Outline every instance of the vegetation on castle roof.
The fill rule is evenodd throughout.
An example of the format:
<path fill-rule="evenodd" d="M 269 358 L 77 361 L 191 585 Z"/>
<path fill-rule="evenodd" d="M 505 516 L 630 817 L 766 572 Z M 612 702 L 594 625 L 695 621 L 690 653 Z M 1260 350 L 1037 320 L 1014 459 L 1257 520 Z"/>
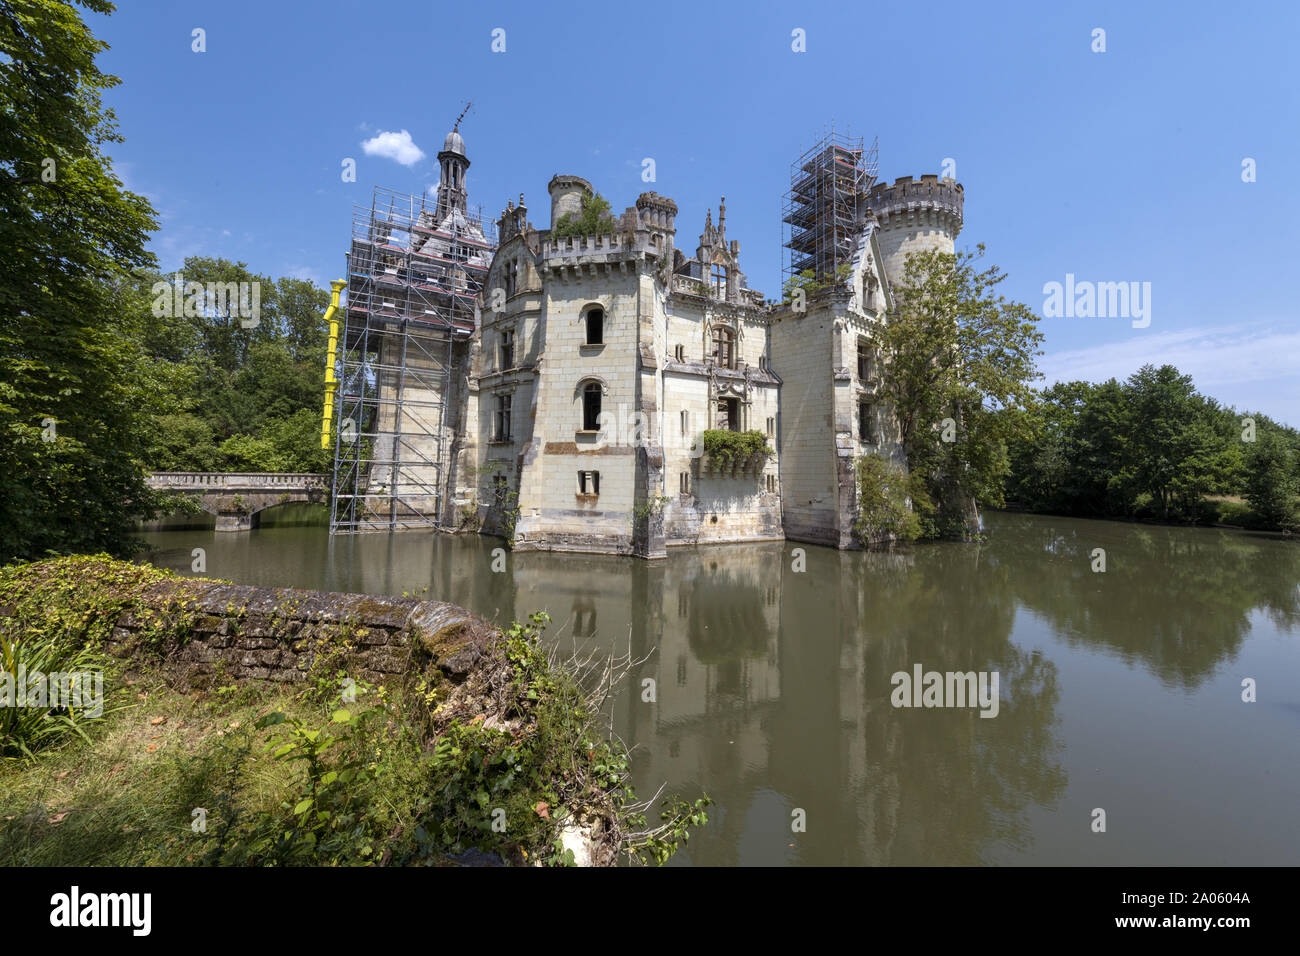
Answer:
<path fill-rule="evenodd" d="M 610 215 L 610 202 L 597 192 L 593 196 L 583 196 L 580 214 L 576 216 L 570 211 L 559 218 L 551 231 L 551 238 L 562 238 L 574 236 L 599 235 L 614 233 L 620 222 Z"/>

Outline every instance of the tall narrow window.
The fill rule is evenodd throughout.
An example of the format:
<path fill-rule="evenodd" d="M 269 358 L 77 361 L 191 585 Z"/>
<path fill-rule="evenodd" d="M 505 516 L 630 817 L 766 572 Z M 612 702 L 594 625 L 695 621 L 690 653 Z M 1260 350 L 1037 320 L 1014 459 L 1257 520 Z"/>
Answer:
<path fill-rule="evenodd" d="M 503 371 L 514 367 L 514 332 L 510 330 L 503 330 L 501 333 L 500 350 L 500 367 Z"/>
<path fill-rule="evenodd" d="M 586 312 L 586 344 L 591 345 L 603 344 L 603 326 L 605 314 L 604 309 L 597 307 L 593 307 Z"/>
<path fill-rule="evenodd" d="M 689 426 L 689 410 L 681 410 L 679 414 L 680 416 L 680 432 L 682 436 L 686 436 L 688 434 Z"/>
<path fill-rule="evenodd" d="M 865 382 L 870 379 L 871 371 L 871 362 L 870 345 L 866 339 L 859 338 L 857 342 L 857 358 L 858 378 L 860 382 Z"/>
<path fill-rule="evenodd" d="M 511 441 L 511 416 L 512 394 L 497 394 L 496 399 L 494 441 Z"/>
<path fill-rule="evenodd" d="M 775 417 L 768 417 L 766 421 L 766 432 L 769 437 L 773 437 L 775 434 Z"/>
<path fill-rule="evenodd" d="M 863 278 L 863 306 L 864 310 L 874 310 L 876 306 L 876 291 L 878 284 L 875 276 L 868 271 Z"/>
<path fill-rule="evenodd" d="M 684 354 L 684 346 L 680 344 L 675 346 L 675 360 L 680 363 L 685 361 Z"/>
<path fill-rule="evenodd" d="M 864 443 L 875 444 L 875 437 L 873 423 L 873 406 L 868 402 L 859 402 L 858 410 L 859 414 L 859 440 Z"/>
<path fill-rule="evenodd" d="M 601 411 L 601 388 L 599 384 L 593 382 L 586 385 L 583 391 L 583 431 L 598 431 Z"/>
<path fill-rule="evenodd" d="M 600 476 L 598 471 L 578 471 L 578 493 L 585 495 L 599 496 L 599 478 Z"/>
<path fill-rule="evenodd" d="M 733 367 L 733 335 L 730 329 L 718 327 L 713 330 L 712 337 L 713 348 L 712 357 L 714 362 L 718 367 L 729 369 Z"/>
<path fill-rule="evenodd" d="M 689 494 L 689 472 L 679 472 L 679 492 L 682 494 Z"/>

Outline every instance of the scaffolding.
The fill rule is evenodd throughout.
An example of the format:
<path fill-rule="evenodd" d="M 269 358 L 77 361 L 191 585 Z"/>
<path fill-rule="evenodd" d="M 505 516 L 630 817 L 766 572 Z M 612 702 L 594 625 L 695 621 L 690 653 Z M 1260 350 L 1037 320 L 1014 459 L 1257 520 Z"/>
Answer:
<path fill-rule="evenodd" d="M 481 219 L 428 198 L 376 187 L 370 205 L 354 206 L 344 327 L 336 370 L 339 383 L 331 504 L 331 534 L 442 527 L 447 520 L 449 446 L 458 423 L 454 420 L 453 369 L 461 365 L 475 326 L 474 311 L 496 245 Z"/>
<path fill-rule="evenodd" d="M 850 263 L 867 214 L 867 193 L 875 181 L 878 169 L 878 139 L 865 151 L 862 138 L 855 139 L 832 130 L 791 164 L 789 192 L 785 194 L 782 211 L 783 246 L 790 252 L 783 263 L 783 290 L 795 277 L 810 278 L 820 283 L 834 280 L 839 268 Z"/>

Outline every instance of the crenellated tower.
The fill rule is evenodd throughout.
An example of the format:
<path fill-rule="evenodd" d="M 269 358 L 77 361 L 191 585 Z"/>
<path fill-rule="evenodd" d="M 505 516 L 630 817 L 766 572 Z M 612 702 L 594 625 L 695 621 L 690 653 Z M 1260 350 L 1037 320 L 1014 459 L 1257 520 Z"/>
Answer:
<path fill-rule="evenodd" d="M 911 176 L 899 177 L 891 184 L 878 183 L 870 190 L 867 198 L 868 206 L 876 221 L 876 235 L 888 281 L 895 287 L 904 280 L 906 255 L 913 252 L 936 250 L 951 254 L 963 224 L 964 187 L 951 178 L 928 174 L 914 180 Z"/>
<path fill-rule="evenodd" d="M 785 302 L 773 309 L 773 366 L 782 379 L 782 450 L 783 521 L 786 538 L 845 548 L 862 546 L 855 527 L 857 508 L 855 462 L 868 454 L 907 464 L 896 417 L 883 386 L 887 369 L 880 345 L 880 325 L 887 321 L 894 293 L 905 283 L 908 254 L 936 250 L 951 254 L 963 223 L 963 187 L 952 179 L 929 175 L 897 178 L 892 184 L 875 182 L 876 150 L 831 132 L 793 163 L 784 216 L 789 254 Z"/>

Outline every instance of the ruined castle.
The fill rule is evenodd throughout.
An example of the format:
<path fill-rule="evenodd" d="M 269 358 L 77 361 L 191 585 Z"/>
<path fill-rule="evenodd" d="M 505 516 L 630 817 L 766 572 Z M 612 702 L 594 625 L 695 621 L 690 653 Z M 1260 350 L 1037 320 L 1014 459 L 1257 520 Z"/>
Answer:
<path fill-rule="evenodd" d="M 784 539 L 852 548 L 856 498 L 853 462 L 867 452 L 901 459 L 896 428 L 883 398 L 874 332 L 883 321 L 910 251 L 952 250 L 962 225 L 963 187 L 933 175 L 876 183 L 873 150 L 831 134 L 795 161 L 784 216 L 791 265 L 780 302 L 750 288 L 741 266 L 740 241 L 727 236 L 725 199 L 706 215 L 696 243 L 678 242 L 676 202 L 645 191 L 620 216 L 600 215 L 594 185 L 577 175 L 555 175 L 548 184 L 549 210 L 534 224 L 522 194 L 503 211 L 492 229 L 467 215 L 465 176 L 470 161 L 456 129 L 443 144 L 437 206 L 396 217 L 370 216 L 353 235 L 346 340 L 353 352 L 338 423 L 353 422 L 355 436 L 340 442 L 335 478 L 335 530 L 367 530 L 421 525 L 505 535 L 516 549 L 603 552 L 657 558 L 676 545 Z M 744 456 L 711 454 L 705 431 L 760 432 L 767 447 Z"/>

